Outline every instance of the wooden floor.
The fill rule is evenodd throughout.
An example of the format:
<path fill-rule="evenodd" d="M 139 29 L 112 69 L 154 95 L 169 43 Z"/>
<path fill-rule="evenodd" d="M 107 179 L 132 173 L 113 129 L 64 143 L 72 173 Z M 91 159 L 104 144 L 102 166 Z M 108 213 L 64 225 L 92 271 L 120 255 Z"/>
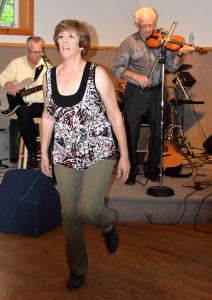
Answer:
<path fill-rule="evenodd" d="M 195 230 L 193 225 L 184 224 L 171 226 L 153 225 L 144 225 L 140 223 L 122 223 L 117 226 L 120 236 L 120 247 L 114 256 L 107 253 L 100 230 L 87 226 L 86 233 L 90 265 L 84 286 L 74 292 L 66 291 L 65 284 L 68 274 L 68 270 L 65 262 L 63 232 L 61 226 L 39 237 L 26 237 L 0 233 L 0 300 L 55 300 L 78 299 L 82 300 L 109 299 L 162 300 L 171 299 L 188 300 L 201 300 L 212 299 L 212 224 L 197 225 L 199 231 Z"/>

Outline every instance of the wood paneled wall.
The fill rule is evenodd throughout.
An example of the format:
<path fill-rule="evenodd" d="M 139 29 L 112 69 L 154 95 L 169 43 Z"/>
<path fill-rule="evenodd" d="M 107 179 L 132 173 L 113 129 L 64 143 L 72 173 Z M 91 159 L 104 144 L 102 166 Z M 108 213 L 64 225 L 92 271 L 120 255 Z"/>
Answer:
<path fill-rule="evenodd" d="M 196 101 L 204 101 L 204 104 L 197 104 L 193 105 L 189 104 L 183 104 L 183 119 L 184 123 L 183 126 L 185 133 L 193 147 L 202 148 L 202 144 L 206 138 L 212 134 L 212 124 L 211 120 L 212 112 L 212 51 L 208 51 L 208 54 L 200 55 L 194 53 L 185 57 L 184 62 L 186 64 L 190 64 L 193 66 L 188 71 L 197 81 L 194 85 L 188 92 L 190 99 Z M 115 52 L 115 48 L 104 48 L 91 49 L 86 58 L 104 66 L 111 77 L 115 85 L 117 85 L 117 80 L 111 74 L 110 70 L 113 60 Z M 7 64 L 13 59 L 19 56 L 25 55 L 25 51 L 24 47 L 7 45 L 0 46 L 0 71 L 2 71 Z M 51 46 L 46 48 L 46 53 L 51 61 L 52 65 L 57 65 L 60 61 L 60 57 L 56 49 Z M 173 74 L 166 75 L 167 86 L 170 86 L 169 91 L 169 97 L 170 99 L 174 97 L 174 92 L 172 80 L 174 78 Z M 0 115 L 0 128 L 8 128 L 8 118 Z"/>

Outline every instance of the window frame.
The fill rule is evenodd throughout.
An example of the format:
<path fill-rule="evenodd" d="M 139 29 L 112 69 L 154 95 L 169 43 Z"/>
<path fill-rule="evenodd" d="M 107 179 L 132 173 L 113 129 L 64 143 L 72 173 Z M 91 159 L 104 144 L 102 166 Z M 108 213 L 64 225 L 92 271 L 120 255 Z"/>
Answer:
<path fill-rule="evenodd" d="M 0 34 L 11 35 L 34 35 L 34 0 L 19 0 L 19 10 L 18 23 L 18 27 L 0 27 Z"/>

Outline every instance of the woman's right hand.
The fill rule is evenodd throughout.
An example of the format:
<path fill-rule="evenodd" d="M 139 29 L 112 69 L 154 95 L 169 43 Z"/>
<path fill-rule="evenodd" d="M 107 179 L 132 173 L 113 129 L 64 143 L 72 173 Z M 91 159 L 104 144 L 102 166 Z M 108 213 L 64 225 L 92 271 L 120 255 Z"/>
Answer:
<path fill-rule="evenodd" d="M 50 164 L 49 163 L 49 159 L 47 154 L 46 156 L 42 156 L 41 159 L 41 168 L 42 174 L 43 172 L 46 176 L 51 177 L 52 177 L 52 168 Z"/>

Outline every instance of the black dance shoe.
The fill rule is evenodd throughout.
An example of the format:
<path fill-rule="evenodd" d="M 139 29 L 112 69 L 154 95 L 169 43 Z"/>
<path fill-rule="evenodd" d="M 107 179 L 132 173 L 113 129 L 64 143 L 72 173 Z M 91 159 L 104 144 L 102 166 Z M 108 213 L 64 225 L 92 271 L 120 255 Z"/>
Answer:
<path fill-rule="evenodd" d="M 74 291 L 76 290 L 83 284 L 85 277 L 85 275 L 78 275 L 72 272 L 71 272 L 70 276 L 67 281 L 66 285 L 67 289 L 72 290 L 70 291 Z"/>
<path fill-rule="evenodd" d="M 107 231 L 104 232 L 103 235 L 104 236 L 107 249 L 110 253 L 115 253 L 118 248 L 119 244 L 119 238 L 118 234 L 116 230 L 116 226 L 114 225 L 113 224 L 111 230 Z"/>

